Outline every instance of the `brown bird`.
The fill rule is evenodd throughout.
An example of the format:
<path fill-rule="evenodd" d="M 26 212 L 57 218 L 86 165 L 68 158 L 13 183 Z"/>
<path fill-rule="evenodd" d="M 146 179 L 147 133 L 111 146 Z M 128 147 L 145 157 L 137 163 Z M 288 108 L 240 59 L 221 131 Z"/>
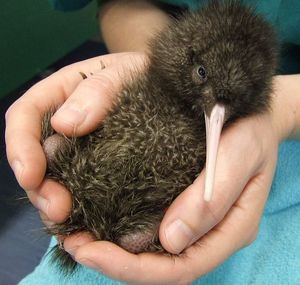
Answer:
<path fill-rule="evenodd" d="M 272 27 L 252 9 L 244 6 L 235 1 L 214 1 L 195 12 L 187 12 L 178 19 L 174 19 L 167 28 L 156 36 L 150 44 L 149 64 L 143 74 L 133 74 L 132 79 L 125 83 L 114 106 L 106 118 L 95 131 L 86 136 L 78 138 L 68 138 L 59 134 L 55 134 L 50 124 L 51 112 L 44 117 L 42 142 L 48 161 L 47 177 L 51 178 L 66 186 L 73 196 L 73 206 L 70 216 L 64 223 L 55 225 L 48 230 L 53 234 L 66 235 L 80 231 L 91 231 L 98 239 L 111 241 L 133 253 L 163 250 L 158 240 L 158 229 L 165 211 L 172 202 L 197 176 L 206 164 L 206 180 L 205 199 L 209 201 L 212 196 L 214 170 L 220 133 L 223 125 L 228 125 L 239 118 L 267 111 L 270 104 L 271 83 L 277 61 L 277 41 Z M 57 246 L 53 254 L 65 270 L 75 266 L 73 260 Z M 206 160 L 206 141 L 208 146 Z"/>

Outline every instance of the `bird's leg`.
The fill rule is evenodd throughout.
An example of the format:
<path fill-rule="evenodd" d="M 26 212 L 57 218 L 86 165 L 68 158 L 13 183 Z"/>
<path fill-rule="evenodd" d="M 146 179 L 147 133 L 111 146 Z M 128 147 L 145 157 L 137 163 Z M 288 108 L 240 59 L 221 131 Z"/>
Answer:
<path fill-rule="evenodd" d="M 206 136 L 206 167 L 205 184 L 204 201 L 210 201 L 212 197 L 213 193 L 214 182 L 216 162 L 217 158 L 218 147 L 221 133 L 224 122 L 225 112 L 225 107 L 217 103 L 213 108 L 209 117 L 205 112 Z"/>

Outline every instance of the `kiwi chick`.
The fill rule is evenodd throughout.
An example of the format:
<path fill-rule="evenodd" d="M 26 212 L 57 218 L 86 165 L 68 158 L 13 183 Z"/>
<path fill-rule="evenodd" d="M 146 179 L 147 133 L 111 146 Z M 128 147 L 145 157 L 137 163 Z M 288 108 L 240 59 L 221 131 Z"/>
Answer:
<path fill-rule="evenodd" d="M 91 231 L 98 240 L 107 240 L 115 243 L 133 253 L 149 251 L 163 251 L 158 238 L 158 229 L 165 211 L 172 202 L 185 188 L 191 184 L 204 167 L 206 159 L 206 117 L 210 117 L 216 105 L 221 105 L 224 110 L 224 121 L 226 126 L 239 118 L 267 111 L 270 104 L 271 81 L 275 71 L 277 60 L 277 44 L 273 28 L 260 16 L 256 15 L 253 9 L 243 6 L 237 1 L 214 1 L 197 11 L 185 13 L 180 19 L 173 20 L 167 28 L 156 36 L 150 43 L 149 64 L 143 73 L 133 76 L 134 80 L 125 83 L 114 106 L 106 118 L 95 131 L 83 137 L 75 138 L 67 138 L 54 132 L 50 124 L 51 112 L 45 115 L 42 128 L 43 132 L 42 141 L 48 161 L 47 176 L 62 184 L 71 192 L 73 199 L 73 206 L 70 216 L 64 223 L 56 225 L 49 229 L 51 234 L 67 235 L 80 231 Z M 53 256 L 66 272 L 75 267 L 75 263 L 62 248 L 56 247 Z M 56 146 L 50 151 L 50 144 Z"/>

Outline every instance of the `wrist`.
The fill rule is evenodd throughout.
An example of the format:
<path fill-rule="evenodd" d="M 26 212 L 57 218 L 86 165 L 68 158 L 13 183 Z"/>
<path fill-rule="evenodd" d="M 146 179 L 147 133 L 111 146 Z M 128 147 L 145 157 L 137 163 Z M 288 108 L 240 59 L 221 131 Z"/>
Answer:
<path fill-rule="evenodd" d="M 277 137 L 280 142 L 286 139 L 299 139 L 300 137 L 300 95 L 299 85 L 300 81 L 300 75 L 280 75 L 274 77 L 273 83 L 272 104 L 271 109 L 271 113 L 273 124 Z"/>

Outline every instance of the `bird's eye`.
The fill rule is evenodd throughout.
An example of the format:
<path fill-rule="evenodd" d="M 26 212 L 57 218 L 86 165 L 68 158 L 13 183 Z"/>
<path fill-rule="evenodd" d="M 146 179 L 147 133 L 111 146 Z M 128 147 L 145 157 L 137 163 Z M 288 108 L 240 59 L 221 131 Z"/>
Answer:
<path fill-rule="evenodd" d="M 197 69 L 197 74 L 199 77 L 203 82 L 206 81 L 207 77 L 207 73 L 204 67 L 203 66 L 199 66 Z"/>

